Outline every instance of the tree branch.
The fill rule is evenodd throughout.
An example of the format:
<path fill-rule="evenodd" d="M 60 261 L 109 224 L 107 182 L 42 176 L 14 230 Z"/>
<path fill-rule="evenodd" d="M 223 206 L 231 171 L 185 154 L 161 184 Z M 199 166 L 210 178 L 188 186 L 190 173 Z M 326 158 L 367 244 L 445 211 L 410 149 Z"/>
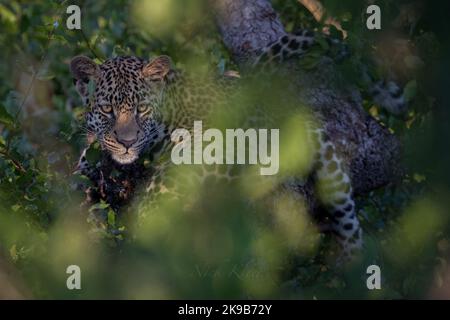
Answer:
<path fill-rule="evenodd" d="M 399 164 L 400 144 L 396 137 L 363 110 L 362 101 L 357 90 L 351 89 L 343 90 L 332 85 L 331 79 L 337 74 L 332 64 L 326 63 L 311 71 L 306 71 L 299 68 L 294 62 L 291 69 L 295 71 L 296 84 L 299 89 L 299 97 L 303 103 L 319 113 L 323 122 L 326 131 L 336 145 L 350 171 L 355 193 L 362 194 L 397 181 L 402 171 Z M 209 0 L 214 10 L 218 26 L 222 34 L 224 42 L 239 64 L 251 62 L 262 48 L 286 34 L 280 20 L 268 1 L 264 0 Z M 311 190 L 304 190 L 303 194 L 308 195 Z"/>
<path fill-rule="evenodd" d="M 342 32 L 344 39 L 347 37 L 347 33 L 342 27 L 339 21 L 335 18 L 331 16 L 326 16 L 326 11 L 322 4 L 317 0 L 298 0 L 298 2 L 304 6 L 314 17 L 317 22 L 322 22 L 326 25 L 333 25 L 337 29 Z M 323 22 L 323 20 L 325 16 L 325 20 Z"/>
<path fill-rule="evenodd" d="M 245 63 L 247 60 L 255 58 L 259 50 L 274 41 L 287 34 L 283 26 L 277 17 L 276 13 L 267 1 L 251 1 L 245 0 L 241 1 L 229 0 L 211 0 L 215 10 L 218 26 L 222 34 L 224 43 L 231 51 L 235 59 L 240 63 Z"/>

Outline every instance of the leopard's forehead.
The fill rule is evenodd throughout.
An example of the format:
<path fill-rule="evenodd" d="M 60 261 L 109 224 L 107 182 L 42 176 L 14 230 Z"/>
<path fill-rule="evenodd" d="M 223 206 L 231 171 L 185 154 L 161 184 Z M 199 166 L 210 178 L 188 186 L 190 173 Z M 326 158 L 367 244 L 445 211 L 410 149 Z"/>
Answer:
<path fill-rule="evenodd" d="M 131 103 L 135 103 L 140 100 L 146 91 L 146 81 L 142 74 L 142 69 L 146 61 L 136 57 L 128 56 L 126 57 L 118 57 L 107 60 L 100 67 L 101 73 L 96 86 L 96 98 L 97 102 L 102 101 L 115 105 L 119 105 L 126 102 Z"/>
<path fill-rule="evenodd" d="M 122 56 L 113 58 L 107 60 L 100 66 L 101 70 L 106 72 L 111 70 L 119 73 L 135 71 L 136 72 L 141 71 L 144 64 L 145 60 L 137 57 L 131 56 Z"/>

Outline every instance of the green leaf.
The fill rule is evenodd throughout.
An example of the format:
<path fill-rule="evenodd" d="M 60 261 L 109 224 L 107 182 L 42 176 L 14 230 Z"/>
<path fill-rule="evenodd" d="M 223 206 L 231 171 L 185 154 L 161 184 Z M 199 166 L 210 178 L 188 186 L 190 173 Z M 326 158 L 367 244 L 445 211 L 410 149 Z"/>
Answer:
<path fill-rule="evenodd" d="M 95 210 L 101 210 L 105 209 L 109 207 L 109 204 L 103 201 L 99 202 L 101 203 L 97 203 L 93 205 L 89 208 L 90 213 L 91 212 Z"/>
<path fill-rule="evenodd" d="M 86 151 L 86 158 L 88 162 L 92 165 L 94 165 L 100 160 L 101 156 L 101 150 L 91 147 Z"/>
<path fill-rule="evenodd" d="M 10 23 L 16 23 L 16 15 L 12 12 L 6 7 L 2 4 L 0 4 L 0 17 L 4 19 L 6 21 Z"/>
<path fill-rule="evenodd" d="M 115 215 L 114 211 L 110 210 L 109 209 L 107 218 L 108 224 L 109 225 L 113 227 L 115 226 Z"/>
<path fill-rule="evenodd" d="M 14 243 L 10 249 L 10 254 L 11 258 L 14 262 L 18 260 L 19 258 L 16 245 Z"/>
<path fill-rule="evenodd" d="M 14 125 L 14 118 L 9 114 L 4 106 L 0 104 L 0 122 L 8 127 L 10 127 Z"/>

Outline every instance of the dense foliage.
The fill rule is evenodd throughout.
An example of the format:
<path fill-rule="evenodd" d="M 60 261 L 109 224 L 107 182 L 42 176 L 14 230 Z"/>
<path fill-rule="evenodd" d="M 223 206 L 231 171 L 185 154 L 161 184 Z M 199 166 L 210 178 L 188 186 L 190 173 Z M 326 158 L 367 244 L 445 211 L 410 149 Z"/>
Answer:
<path fill-rule="evenodd" d="M 210 70 L 221 73 L 235 67 L 202 0 L 79 1 L 82 12 L 82 30 L 68 30 L 65 26 L 67 1 L 2 1 L 0 5 L 0 49 L 2 56 L 0 67 L 0 256 L 13 264 L 28 296 L 43 298 L 229 298 L 234 297 L 357 298 L 410 298 L 437 297 L 449 286 L 450 222 L 448 214 L 449 149 L 447 145 L 449 112 L 445 88 L 449 81 L 446 38 L 448 29 L 442 4 L 424 3 L 417 18 L 399 19 L 400 6 L 414 1 L 381 0 L 383 31 L 368 31 L 365 27 L 365 1 L 322 1 L 329 14 L 341 20 L 353 55 L 339 67 L 347 78 L 358 84 L 361 66 L 370 66 L 371 72 L 380 76 L 394 76 L 404 87 L 411 108 L 404 117 L 394 117 L 365 99 L 365 109 L 400 137 L 404 145 L 405 177 L 396 184 L 358 198 L 359 215 L 366 235 L 366 245 L 362 261 L 348 270 L 337 270 L 323 256 L 329 241 L 314 242 L 312 247 L 302 245 L 303 238 L 295 238 L 298 230 L 308 234 L 308 221 L 295 218 L 273 230 L 262 226 L 259 219 L 245 214 L 243 200 L 231 192 L 220 192 L 200 201 L 201 210 L 185 215 L 179 213 L 176 204 L 163 208 L 158 216 L 155 212 L 137 229 L 131 209 L 127 215 L 117 215 L 104 201 L 89 208 L 81 205 L 85 197 L 76 185 L 89 182 L 71 174 L 84 142 L 84 134 L 81 127 L 83 108 L 74 88 L 68 65 L 73 56 L 83 54 L 101 61 L 114 56 L 128 54 L 148 58 L 163 53 L 171 56 L 176 65 L 199 72 Z M 296 0 L 272 2 L 288 31 L 301 28 L 322 29 L 321 25 Z M 83 291 L 69 291 L 66 287 L 66 267 L 72 264 L 80 265 L 83 273 Z M 366 287 L 366 267 L 371 264 L 380 264 L 383 276 L 382 291 L 368 291 Z M 314 57 L 309 57 L 305 67 L 314 67 Z M 339 37 L 339 32 L 333 28 L 329 31 Z M 329 239 L 321 235 L 313 234 L 308 236 Z"/>

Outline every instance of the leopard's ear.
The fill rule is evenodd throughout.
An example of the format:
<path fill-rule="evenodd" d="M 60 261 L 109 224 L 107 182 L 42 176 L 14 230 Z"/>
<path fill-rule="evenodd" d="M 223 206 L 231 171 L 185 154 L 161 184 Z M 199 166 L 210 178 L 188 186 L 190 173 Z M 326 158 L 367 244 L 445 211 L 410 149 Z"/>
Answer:
<path fill-rule="evenodd" d="M 70 65 L 70 69 L 75 81 L 76 86 L 79 93 L 85 102 L 88 97 L 89 92 L 88 91 L 88 84 L 91 79 L 95 80 L 100 72 L 99 66 L 95 62 L 89 58 L 84 56 L 77 56 L 72 59 Z"/>
<path fill-rule="evenodd" d="M 90 77 L 94 77 L 98 75 L 99 69 L 98 65 L 92 60 L 90 58 L 83 56 L 76 56 L 71 60 L 70 67 L 72 74 L 76 80 L 89 80 Z"/>
<path fill-rule="evenodd" d="M 144 76 L 151 80 L 156 81 L 161 81 L 163 80 L 170 70 L 171 66 L 170 57 L 166 56 L 167 55 L 162 55 L 153 59 L 144 66 L 142 71 Z"/>

